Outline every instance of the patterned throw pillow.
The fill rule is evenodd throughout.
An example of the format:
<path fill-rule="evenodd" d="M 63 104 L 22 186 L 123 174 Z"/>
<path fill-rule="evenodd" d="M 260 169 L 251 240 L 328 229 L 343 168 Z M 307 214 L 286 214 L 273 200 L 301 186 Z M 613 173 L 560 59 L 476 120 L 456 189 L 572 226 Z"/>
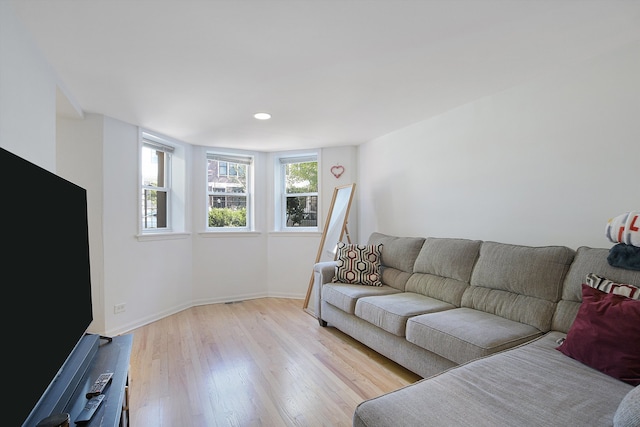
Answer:
<path fill-rule="evenodd" d="M 639 300 L 640 298 L 640 288 L 633 285 L 616 283 L 610 280 L 589 272 L 586 277 L 586 284 L 591 287 L 606 293 L 610 293 L 627 297 L 632 299 Z"/>
<path fill-rule="evenodd" d="M 365 245 L 351 244 L 347 244 L 343 242 L 339 242 L 337 246 L 337 262 L 333 282 L 374 286 L 382 286 L 380 266 L 382 249 L 382 244 Z"/>

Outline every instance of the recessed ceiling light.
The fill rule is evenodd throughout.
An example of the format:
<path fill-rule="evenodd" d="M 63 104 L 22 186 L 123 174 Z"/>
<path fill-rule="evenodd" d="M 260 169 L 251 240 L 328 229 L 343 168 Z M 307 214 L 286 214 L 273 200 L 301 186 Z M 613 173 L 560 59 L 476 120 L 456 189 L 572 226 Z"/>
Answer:
<path fill-rule="evenodd" d="M 271 118 L 271 114 L 262 112 L 260 112 L 254 114 L 254 117 L 259 120 L 267 120 Z"/>

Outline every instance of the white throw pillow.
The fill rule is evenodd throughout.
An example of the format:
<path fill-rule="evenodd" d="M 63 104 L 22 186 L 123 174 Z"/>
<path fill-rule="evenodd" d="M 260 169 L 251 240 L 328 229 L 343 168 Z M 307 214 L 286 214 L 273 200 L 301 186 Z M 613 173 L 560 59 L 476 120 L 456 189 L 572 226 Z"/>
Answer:
<path fill-rule="evenodd" d="M 637 386 L 624 397 L 616 411 L 613 421 L 614 427 L 636 427 L 640 426 L 640 386 Z"/>

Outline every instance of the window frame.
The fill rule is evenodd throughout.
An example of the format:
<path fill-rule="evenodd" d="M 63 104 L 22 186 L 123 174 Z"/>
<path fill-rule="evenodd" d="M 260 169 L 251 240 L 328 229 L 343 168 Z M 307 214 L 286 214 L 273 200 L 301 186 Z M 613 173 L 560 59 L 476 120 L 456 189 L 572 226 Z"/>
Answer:
<path fill-rule="evenodd" d="M 277 170 L 275 184 L 276 199 L 274 216 L 276 221 L 275 228 L 280 231 L 287 232 L 319 232 L 321 229 L 321 196 L 320 188 L 321 178 L 320 157 L 319 152 L 313 151 L 311 152 L 305 152 L 282 154 L 276 157 L 275 162 L 275 166 Z M 287 193 L 286 172 L 286 164 L 301 163 L 307 162 L 316 162 L 317 184 L 317 192 L 293 193 Z M 287 223 L 287 197 L 297 196 L 301 197 L 310 196 L 316 196 L 316 226 L 289 226 Z"/>
<path fill-rule="evenodd" d="M 140 153 L 139 170 L 140 181 L 139 192 L 139 207 L 138 224 L 141 234 L 149 234 L 168 233 L 173 231 L 173 223 L 172 200 L 173 196 L 172 185 L 172 175 L 173 171 L 172 164 L 175 147 L 162 138 L 142 130 L 140 140 L 141 140 L 139 152 Z M 166 213 L 166 227 L 145 227 L 143 216 L 145 213 L 143 206 L 145 198 L 144 193 L 149 190 L 166 193 L 164 204 L 164 210 Z M 164 159 L 164 182 L 163 186 L 145 185 L 143 161 L 144 160 L 143 151 L 145 148 L 155 150 L 163 153 Z M 157 206 L 156 215 L 159 209 Z"/>
<path fill-rule="evenodd" d="M 205 192 L 206 196 L 205 201 L 205 230 L 208 232 L 220 233 L 239 232 L 252 232 L 255 228 L 254 216 L 255 214 L 255 209 L 253 189 L 253 183 L 255 172 L 255 156 L 251 154 L 243 154 L 214 150 L 207 150 L 205 157 Z M 214 227 L 209 225 L 210 198 L 217 195 L 227 197 L 237 195 L 235 196 L 245 197 L 246 219 L 246 226 L 236 226 Z M 224 174 L 218 173 L 218 176 L 222 176 L 234 178 L 239 175 L 237 168 L 235 174 L 230 174 L 231 164 L 236 165 L 244 165 L 246 168 L 245 187 L 246 191 L 241 193 L 233 192 L 223 192 L 210 190 L 209 173 L 209 160 L 213 160 L 226 163 L 226 170 Z"/>

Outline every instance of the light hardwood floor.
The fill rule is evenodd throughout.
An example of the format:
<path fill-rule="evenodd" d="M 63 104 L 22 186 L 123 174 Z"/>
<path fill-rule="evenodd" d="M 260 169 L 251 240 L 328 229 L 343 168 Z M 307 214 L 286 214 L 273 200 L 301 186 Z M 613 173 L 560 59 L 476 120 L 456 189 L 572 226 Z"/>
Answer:
<path fill-rule="evenodd" d="M 132 427 L 284 426 L 351 426 L 353 412 L 360 402 L 417 381 L 419 377 L 369 349 L 332 327 L 321 328 L 317 320 L 302 309 L 302 300 L 264 298 L 227 304 L 214 304 L 194 307 L 134 330 L 130 375 L 130 422 Z"/>

